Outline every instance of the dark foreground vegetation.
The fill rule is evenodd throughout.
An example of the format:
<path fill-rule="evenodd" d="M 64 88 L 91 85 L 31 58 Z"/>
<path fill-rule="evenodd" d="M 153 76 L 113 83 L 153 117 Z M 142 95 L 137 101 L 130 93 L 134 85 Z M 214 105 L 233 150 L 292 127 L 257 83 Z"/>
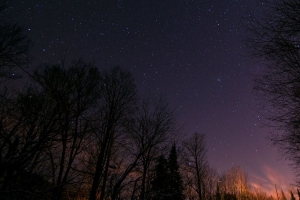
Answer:
<path fill-rule="evenodd" d="M 129 72 L 119 67 L 101 71 L 91 64 L 78 60 L 66 66 L 63 61 L 57 64 L 44 64 L 34 69 L 28 69 L 29 57 L 29 42 L 21 27 L 11 23 L 3 14 L 6 6 L 0 6 L 0 142 L 0 199 L 91 199 L 127 199 L 154 200 L 167 199 L 174 200 L 189 199 L 208 200 L 287 199 L 283 191 L 273 198 L 260 191 L 253 190 L 247 180 L 247 176 L 243 169 L 236 167 L 223 174 L 219 174 L 208 165 L 206 154 L 205 135 L 196 133 L 185 139 L 177 128 L 174 112 L 165 99 L 149 97 L 145 100 L 138 96 L 134 79 Z M 22 74 L 27 77 L 25 86 L 13 87 L 16 78 L 20 78 Z M 290 200 L 296 199 L 291 191 Z"/>

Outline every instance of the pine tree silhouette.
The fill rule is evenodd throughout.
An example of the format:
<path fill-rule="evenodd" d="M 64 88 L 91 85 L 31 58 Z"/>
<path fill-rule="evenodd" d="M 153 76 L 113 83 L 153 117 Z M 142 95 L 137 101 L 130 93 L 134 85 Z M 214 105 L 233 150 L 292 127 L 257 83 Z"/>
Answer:
<path fill-rule="evenodd" d="M 296 200 L 296 199 L 292 191 L 290 191 L 291 200 Z"/>
<path fill-rule="evenodd" d="M 170 178 L 170 183 L 171 195 L 171 199 L 176 200 L 180 200 L 184 199 L 183 190 L 184 190 L 183 185 L 182 178 L 179 171 L 179 167 L 177 159 L 177 153 L 176 146 L 175 142 L 172 146 L 168 161 L 169 166 Z"/>
<path fill-rule="evenodd" d="M 170 152 L 168 160 L 162 155 L 159 157 L 157 163 L 155 173 L 156 176 L 152 182 L 153 200 L 182 200 L 184 199 L 183 190 L 184 190 L 181 176 L 179 172 L 179 165 L 177 159 L 177 153 L 176 146 L 174 143 L 173 145 Z"/>
<path fill-rule="evenodd" d="M 152 182 L 153 200 L 161 200 L 168 199 L 168 196 L 170 196 L 169 181 L 170 177 L 169 179 L 168 163 L 166 159 L 162 154 L 158 159 L 155 171 L 155 178 Z"/>

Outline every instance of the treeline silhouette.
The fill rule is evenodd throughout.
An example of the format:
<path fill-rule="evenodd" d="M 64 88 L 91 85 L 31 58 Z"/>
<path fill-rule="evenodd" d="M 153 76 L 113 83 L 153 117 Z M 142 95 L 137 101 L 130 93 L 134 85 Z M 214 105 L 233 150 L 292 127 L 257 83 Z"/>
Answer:
<path fill-rule="evenodd" d="M 129 71 L 116 67 L 103 71 L 91 64 L 78 60 L 67 66 L 62 62 L 55 64 L 44 64 L 34 69 L 28 69 L 29 57 L 29 42 L 21 27 L 12 23 L 2 15 L 6 8 L 3 3 L 0 7 L 0 78 L 1 82 L 0 89 L 0 199 L 91 199 L 139 199 L 143 200 L 174 199 L 224 200 L 235 199 L 274 199 L 262 192 L 251 190 L 246 174 L 241 168 L 236 167 L 221 175 L 209 166 L 207 159 L 207 152 L 204 134 L 195 133 L 185 139 L 177 127 L 174 111 L 164 98 L 157 98 L 151 97 L 144 99 L 138 96 L 134 79 Z M 17 75 L 13 71 L 18 69 L 28 76 L 27 85 L 13 89 L 14 82 Z M 281 199 L 286 198 L 282 190 Z"/>

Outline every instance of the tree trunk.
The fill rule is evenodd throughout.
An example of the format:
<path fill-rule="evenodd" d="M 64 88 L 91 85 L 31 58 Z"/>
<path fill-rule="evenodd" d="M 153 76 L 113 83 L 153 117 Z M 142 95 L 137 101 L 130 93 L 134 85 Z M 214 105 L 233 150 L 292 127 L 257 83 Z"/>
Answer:
<path fill-rule="evenodd" d="M 104 142 L 104 147 L 102 148 L 97 161 L 95 174 L 93 180 L 92 186 L 90 191 L 89 200 L 96 200 L 96 196 L 98 187 L 100 182 L 100 178 L 103 170 L 103 162 L 104 156 L 104 152 L 103 148 L 104 149 L 106 145 Z"/>

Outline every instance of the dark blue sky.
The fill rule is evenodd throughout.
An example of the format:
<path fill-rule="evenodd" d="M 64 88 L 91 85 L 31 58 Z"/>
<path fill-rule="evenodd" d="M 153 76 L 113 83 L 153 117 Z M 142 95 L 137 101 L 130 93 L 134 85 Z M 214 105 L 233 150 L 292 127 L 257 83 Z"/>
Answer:
<path fill-rule="evenodd" d="M 104 1 L 74 0 L 59 1 L 55 0 L 25 1 L 13 0 L 9 9 L 13 20 L 23 25 L 34 45 L 31 52 L 34 57 L 33 65 L 45 62 L 57 63 L 65 51 L 67 60 L 81 58 L 85 61 L 92 62 L 101 69 L 117 65 L 131 70 L 136 80 L 140 94 L 144 96 L 149 94 L 160 95 L 165 95 L 171 104 L 176 108 L 179 123 L 184 126 L 187 133 L 199 132 L 207 134 L 207 145 L 210 165 L 221 172 L 235 166 L 241 166 L 247 171 L 251 181 L 260 185 L 269 190 L 273 190 L 274 183 L 282 187 L 292 182 L 291 170 L 279 158 L 275 148 L 271 146 L 265 138 L 270 129 L 258 127 L 262 118 L 257 109 L 252 91 L 254 74 L 259 71 L 259 63 L 250 59 L 242 41 L 245 36 L 243 25 L 247 22 L 242 19 L 250 13 L 259 13 L 263 8 L 262 1 L 244 0 L 144 0 L 137 1 L 127 0 Z"/>

